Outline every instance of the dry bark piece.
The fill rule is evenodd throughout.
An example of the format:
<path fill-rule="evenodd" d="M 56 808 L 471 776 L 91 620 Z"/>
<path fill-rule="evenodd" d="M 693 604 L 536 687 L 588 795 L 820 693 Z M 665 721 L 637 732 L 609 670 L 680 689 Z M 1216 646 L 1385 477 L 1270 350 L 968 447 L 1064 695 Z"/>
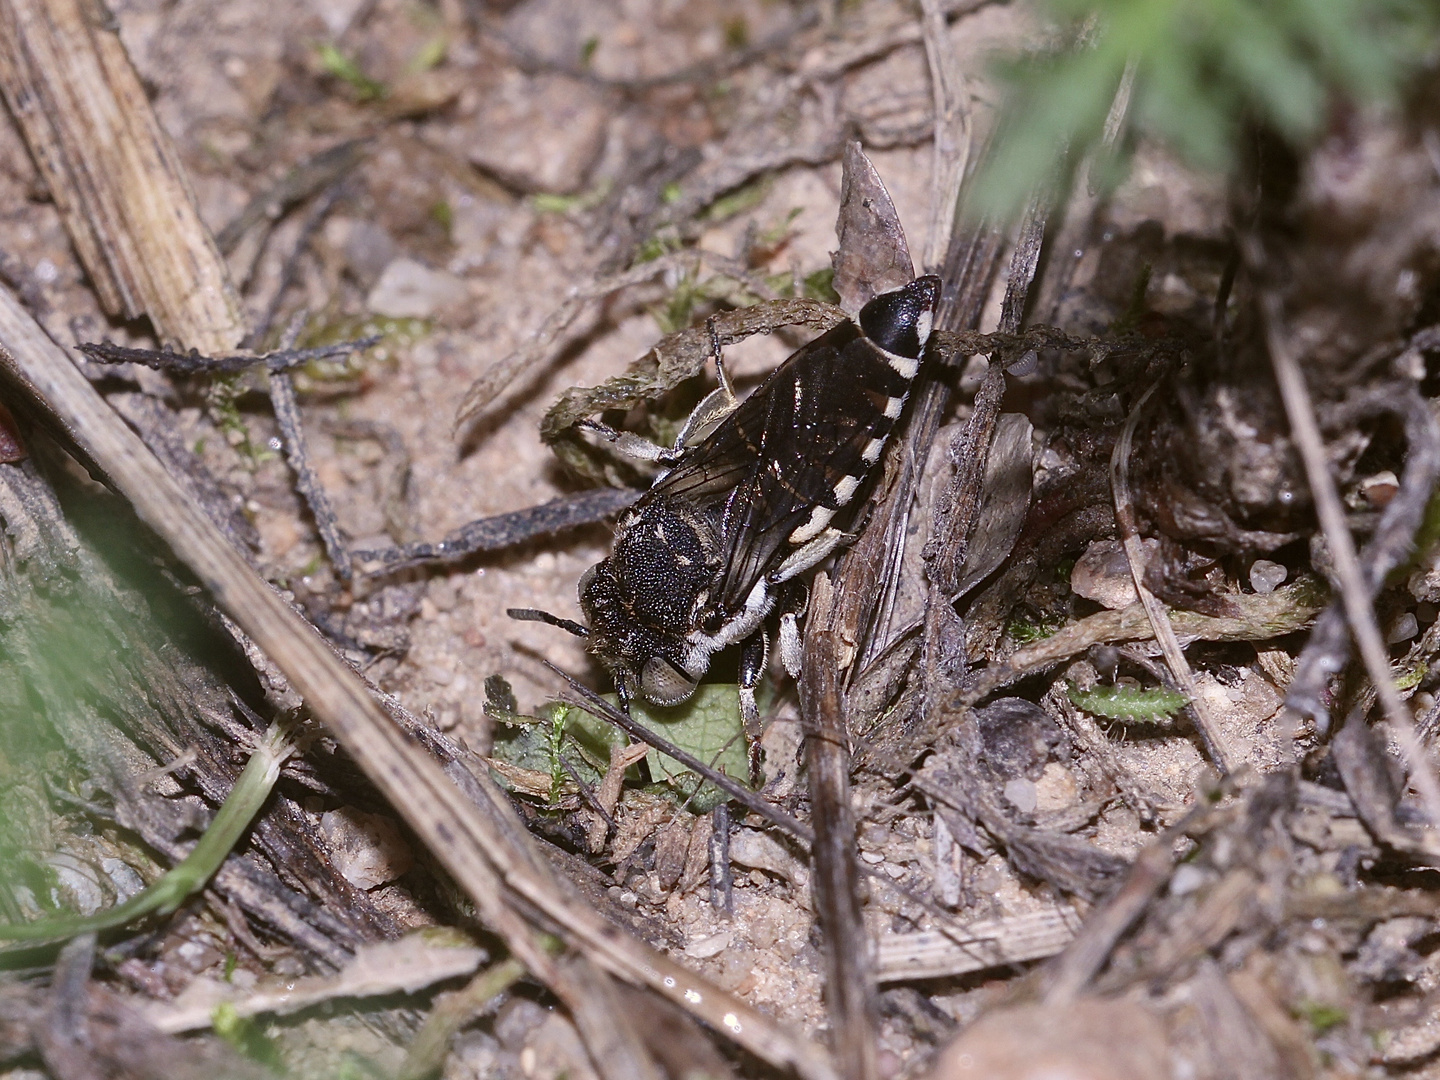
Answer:
<path fill-rule="evenodd" d="M 837 223 L 838 249 L 833 259 L 835 274 L 833 284 L 843 310 L 852 319 L 871 298 L 909 283 L 915 276 L 911 254 L 893 202 L 873 165 L 858 143 L 852 141 L 845 146 L 839 219 Z"/>
<path fill-rule="evenodd" d="M 1080 920 L 1072 909 L 1056 908 L 1034 913 L 966 923 L 963 928 L 882 934 L 877 943 L 877 977 L 881 983 L 943 978 L 1050 957 L 1065 948 L 1075 936 Z"/>
<path fill-rule="evenodd" d="M 155 115 L 113 23 L 100 21 L 100 10 L 80 0 L 6 0 L 0 7 L 0 85 L 106 312 L 129 320 L 148 315 L 161 339 L 215 354 L 234 349 L 244 335 L 244 319 L 224 262 L 199 214 L 181 162 Z"/>
<path fill-rule="evenodd" d="M 14 618 L 0 627 L 0 695 L 11 701 L 28 700 L 36 707 L 30 738 L 59 741 L 73 759 L 75 772 L 95 786 L 95 799 L 114 807 L 97 813 L 136 833 L 152 848 L 176 863 L 189 852 L 182 838 L 191 824 L 176 801 L 139 782 L 143 772 L 174 762 L 183 749 L 191 755 L 181 772 L 214 807 L 222 803 L 244 762 L 236 747 L 265 727 L 195 655 L 224 656 L 225 643 L 197 620 L 167 627 L 149 613 L 167 597 L 159 588 L 142 597 L 118 584 L 107 566 L 63 518 L 56 495 L 32 467 L 0 466 L 0 517 L 7 533 L 0 541 L 0 589 Z M 397 925 L 339 876 L 314 825 L 290 800 L 277 797 L 251 831 L 254 852 L 243 851 L 224 865 L 211 885 L 214 892 L 319 963 L 338 964 L 362 940 L 395 932 Z M 283 881 L 273 868 L 279 866 L 289 877 Z"/>
<path fill-rule="evenodd" d="M 998 417 L 987 457 L 980 498 L 980 505 L 956 586 L 956 593 L 963 596 L 1002 565 L 1011 552 L 1018 538 L 1030 507 L 1034 471 L 1032 441 L 1035 428 L 1022 414 L 1004 413 Z"/>

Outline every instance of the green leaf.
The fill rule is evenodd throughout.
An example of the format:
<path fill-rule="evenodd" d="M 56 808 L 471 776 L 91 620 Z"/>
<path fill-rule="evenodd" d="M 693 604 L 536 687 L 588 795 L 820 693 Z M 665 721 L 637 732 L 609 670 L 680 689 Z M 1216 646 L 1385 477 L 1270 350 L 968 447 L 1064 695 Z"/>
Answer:
<path fill-rule="evenodd" d="M 678 747 L 741 783 L 748 783 L 748 750 L 740 715 L 737 687 L 733 684 L 702 684 L 690 699 L 678 706 L 661 708 L 644 703 L 631 703 L 631 714 L 636 720 L 660 734 Z M 652 777 L 670 784 L 682 797 L 689 798 L 700 786 L 699 777 L 675 760 L 652 749 L 647 756 Z M 704 785 L 692 799 L 691 807 L 699 812 L 707 811 L 727 797 L 710 785 Z"/>

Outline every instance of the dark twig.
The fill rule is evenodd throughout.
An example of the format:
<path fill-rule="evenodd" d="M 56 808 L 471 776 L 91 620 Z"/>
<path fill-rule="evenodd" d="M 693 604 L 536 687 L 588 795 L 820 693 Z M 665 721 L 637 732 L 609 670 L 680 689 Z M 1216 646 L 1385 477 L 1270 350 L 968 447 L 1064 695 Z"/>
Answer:
<path fill-rule="evenodd" d="M 269 388 L 272 408 L 281 432 L 287 460 L 296 476 L 296 487 L 310 509 L 332 567 L 343 581 L 351 578 L 350 556 L 348 548 L 340 532 L 336 515 L 308 456 L 300 411 L 292 378 L 287 370 L 268 372 Z M 305 321 L 303 312 L 286 331 L 284 346 L 291 347 Z"/>
<path fill-rule="evenodd" d="M 276 220 L 287 208 L 321 190 L 354 167 L 361 159 L 370 139 L 355 139 L 332 147 L 293 167 L 277 182 L 252 198 L 243 209 L 216 237 L 216 242 L 222 253 L 229 255 L 250 228 L 266 219 Z"/>
<path fill-rule="evenodd" d="M 614 818 L 603 806 L 596 797 L 593 788 L 585 782 L 575 767 L 562 755 L 557 755 L 559 763 L 577 787 L 581 798 L 590 809 L 598 814 L 605 823 L 609 829 L 613 830 L 616 826 Z"/>
<path fill-rule="evenodd" d="M 632 489 L 602 487 L 559 498 L 537 506 L 473 521 L 438 542 L 414 543 L 387 549 L 352 552 L 353 557 L 360 562 L 379 562 L 379 566 L 370 572 L 386 572 L 421 563 L 458 559 L 478 552 L 499 550 L 569 529 L 602 521 L 633 503 L 643 493 Z"/>
<path fill-rule="evenodd" d="M 303 349 L 282 349 L 258 355 L 236 355 L 221 357 L 207 357 L 192 349 L 188 353 L 123 347 L 109 342 L 83 343 L 76 346 L 87 358 L 103 364 L 137 363 L 155 369 L 178 374 L 230 374 L 261 366 L 271 372 L 284 371 L 315 361 L 342 359 L 372 346 L 380 340 L 377 335 L 366 338 L 319 347 Z"/>
<path fill-rule="evenodd" d="M 300 413 L 290 369 L 300 364 L 316 360 L 344 358 L 379 341 L 378 337 L 303 350 L 292 347 L 302 321 L 298 320 L 281 349 L 267 355 L 208 358 L 194 352 L 180 354 L 171 352 L 124 348 L 107 342 L 77 346 L 89 358 L 107 364 L 132 362 L 177 373 L 229 373 L 263 365 L 267 372 L 272 407 L 282 434 L 287 460 L 297 476 L 297 488 L 310 508 L 330 560 L 343 580 L 351 576 L 349 557 L 332 509 L 307 456 Z"/>
<path fill-rule="evenodd" d="M 815 836 L 813 894 L 819 920 L 826 933 L 827 998 L 832 1017 L 835 1056 L 852 1080 L 872 1080 L 880 1075 L 876 1037 L 878 1018 L 875 977 L 868 934 L 862 917 L 860 879 L 855 852 L 856 824 L 850 802 L 850 750 L 840 689 L 839 645 L 831 618 L 832 591 L 827 577 L 816 577 L 812 590 L 800 685 L 800 694 Z"/>
<path fill-rule="evenodd" d="M 247 336 L 249 343 L 263 343 L 279 312 L 281 303 L 297 277 L 300 260 L 309 247 L 316 232 L 344 193 L 346 188 L 343 175 L 323 191 L 309 211 L 302 223 L 292 251 L 282 266 L 278 282 L 264 313 Z"/>
<path fill-rule="evenodd" d="M 731 820 L 728 804 L 720 803 L 713 812 L 710 842 L 710 896 L 712 908 L 727 915 L 733 915 L 733 876 L 730 863 L 730 834 Z"/>

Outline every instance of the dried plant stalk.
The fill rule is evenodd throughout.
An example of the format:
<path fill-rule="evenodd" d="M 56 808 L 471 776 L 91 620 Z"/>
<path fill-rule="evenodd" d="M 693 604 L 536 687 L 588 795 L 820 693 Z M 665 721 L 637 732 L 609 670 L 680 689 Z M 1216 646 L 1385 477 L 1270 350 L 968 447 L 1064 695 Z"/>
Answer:
<path fill-rule="evenodd" d="M 127 319 L 148 316 L 161 338 L 213 355 L 235 349 L 243 334 L 243 315 L 225 265 L 199 213 L 180 161 L 152 109 L 116 30 L 101 5 L 78 0 L 0 0 L 0 86 L 106 312 Z"/>

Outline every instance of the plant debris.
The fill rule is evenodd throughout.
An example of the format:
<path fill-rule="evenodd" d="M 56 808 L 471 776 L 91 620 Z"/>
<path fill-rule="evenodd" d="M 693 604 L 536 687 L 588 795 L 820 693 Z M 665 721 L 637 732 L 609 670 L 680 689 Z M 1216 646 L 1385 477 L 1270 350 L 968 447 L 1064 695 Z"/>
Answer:
<path fill-rule="evenodd" d="M 1028 1076 L 1044 1069 L 1120 1077 L 1420 1077 L 1436 1069 L 1440 838 L 1440 382 L 1440 144 L 1432 12 L 1376 0 L 1321 19 L 1304 4 L 1243 2 L 1176 44 L 1154 0 L 1024 6 L 976 0 L 826 5 L 517 2 L 259 6 L 243 0 L 187 0 L 92 27 L 72 4 L 45 26 L 12 19 L 31 47 L 83 24 L 85 48 L 40 70 L 23 51 L 0 49 L 0 81 L 17 123 L 1 125 L 0 203 L 11 226 L 0 282 L 0 1066 L 52 1076 L 753 1077 Z M 922 272 L 944 281 L 930 351 L 857 528 L 812 581 L 800 677 L 761 684 L 762 731 L 743 731 L 729 653 L 684 706 L 621 710 L 583 641 L 504 613 L 545 611 L 577 630 L 577 585 L 656 472 L 585 433 L 598 427 L 668 445 L 712 384 L 717 348 L 742 395 L 803 342 Z M 251 753 L 280 730 L 295 744 L 283 761 Z M 240 816 L 226 799 L 263 771 Z"/>

